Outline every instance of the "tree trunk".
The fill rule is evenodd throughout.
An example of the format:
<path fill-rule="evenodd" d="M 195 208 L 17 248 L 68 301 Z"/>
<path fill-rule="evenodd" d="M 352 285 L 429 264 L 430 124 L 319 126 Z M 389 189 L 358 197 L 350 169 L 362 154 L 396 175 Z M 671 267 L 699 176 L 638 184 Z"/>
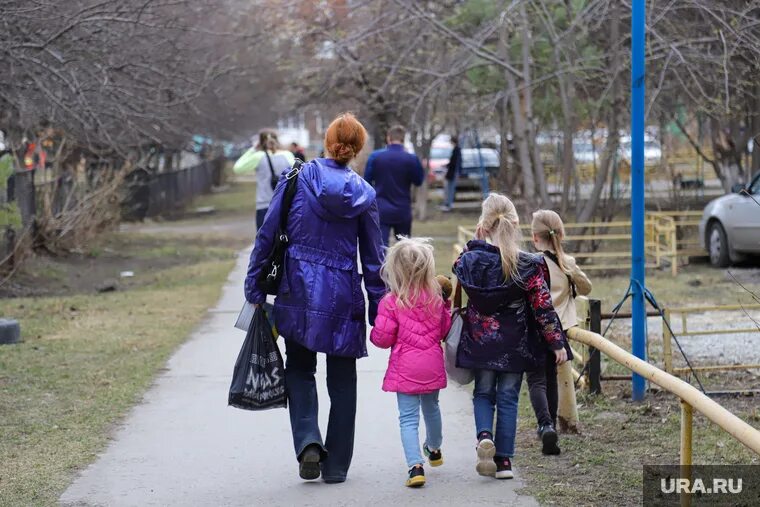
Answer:
<path fill-rule="evenodd" d="M 506 97 L 501 97 L 497 102 L 497 108 L 499 123 L 500 145 L 500 158 L 499 171 L 497 179 L 497 183 L 499 187 L 499 191 L 510 193 L 514 178 L 512 176 L 509 164 L 509 123 L 507 101 Z"/>
<path fill-rule="evenodd" d="M 515 76 L 508 69 L 504 69 L 504 75 L 507 86 L 506 94 L 509 101 L 509 108 L 512 115 L 512 130 L 522 178 L 522 197 L 530 207 L 535 206 L 535 180 L 531 163 L 530 149 L 526 137 L 526 121 L 519 95 Z M 508 26 L 503 26 L 500 39 L 504 59 L 508 62 L 509 58 L 509 41 Z"/>
<path fill-rule="evenodd" d="M 619 136 L 620 116 L 624 106 L 624 101 L 621 95 L 620 77 L 617 71 L 621 58 L 618 58 L 617 52 L 610 52 L 608 59 L 613 78 L 611 85 L 611 92 L 612 102 L 609 107 L 608 134 L 600 165 L 597 170 L 592 191 L 577 217 L 577 222 L 589 222 L 593 217 L 601 199 L 601 194 L 608 177 L 610 168 L 616 156 L 619 145 Z M 620 41 L 620 23 L 619 8 L 612 8 L 610 24 L 610 41 Z"/>
<path fill-rule="evenodd" d="M 711 138 L 714 155 L 714 161 L 713 166 L 723 187 L 726 192 L 730 192 L 733 185 L 738 183 L 742 183 L 744 178 L 741 159 L 746 143 L 742 143 L 740 139 L 737 144 L 731 133 L 731 126 L 725 129 L 718 119 L 714 118 L 711 121 Z M 730 126 L 731 121 L 728 122 Z"/>
<path fill-rule="evenodd" d="M 416 190 L 416 196 L 417 218 L 421 221 L 425 221 L 427 218 L 429 195 L 429 188 L 428 177 L 430 169 L 430 156 L 433 138 L 423 137 L 419 146 L 415 142 L 415 149 L 417 156 L 421 158 L 424 162 L 423 168 L 424 170 L 424 177 L 422 185 Z"/>
<path fill-rule="evenodd" d="M 531 54 L 532 44 L 532 35 L 529 22 L 524 3 L 520 5 L 520 16 L 522 20 L 522 61 L 523 73 L 522 84 L 525 109 L 525 118 L 524 122 L 525 132 L 525 137 L 532 160 L 532 165 L 535 178 L 536 188 L 542 206 L 549 206 L 550 204 L 544 169 L 536 139 L 536 130 L 533 115 L 531 66 L 532 62 Z"/>

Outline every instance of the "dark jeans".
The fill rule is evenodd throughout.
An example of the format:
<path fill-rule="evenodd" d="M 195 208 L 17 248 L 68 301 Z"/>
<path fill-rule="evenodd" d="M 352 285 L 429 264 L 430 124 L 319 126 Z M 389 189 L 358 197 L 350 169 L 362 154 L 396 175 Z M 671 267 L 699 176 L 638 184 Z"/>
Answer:
<path fill-rule="evenodd" d="M 557 371 L 555 360 L 555 356 L 552 351 L 548 351 L 545 360 L 545 364 L 544 368 L 532 372 L 528 372 L 526 376 L 529 390 L 530 400 L 539 426 L 543 426 L 547 424 L 551 424 L 556 427 L 556 423 L 558 406 L 558 394 Z"/>
<path fill-rule="evenodd" d="M 257 210 L 256 211 L 256 224 L 257 230 L 260 229 L 263 224 L 268 208 Z"/>
<path fill-rule="evenodd" d="M 323 479 L 330 482 L 341 482 L 345 480 L 351 463 L 353 453 L 357 392 L 356 359 L 327 355 L 327 386 L 330 399 L 330 409 L 326 440 L 323 442 L 318 422 L 318 400 L 315 376 L 317 360 L 316 354 L 297 343 L 286 339 L 286 359 L 285 374 L 288 396 L 290 419 L 296 455 L 299 459 L 305 448 L 312 444 L 318 445 L 322 452 L 321 468 Z"/>
<path fill-rule="evenodd" d="M 398 235 L 409 237 L 411 236 L 411 230 L 412 220 L 390 224 L 384 223 L 380 224 L 383 243 L 384 246 L 389 246 L 391 229 L 393 229 L 394 236 L 400 236 Z"/>

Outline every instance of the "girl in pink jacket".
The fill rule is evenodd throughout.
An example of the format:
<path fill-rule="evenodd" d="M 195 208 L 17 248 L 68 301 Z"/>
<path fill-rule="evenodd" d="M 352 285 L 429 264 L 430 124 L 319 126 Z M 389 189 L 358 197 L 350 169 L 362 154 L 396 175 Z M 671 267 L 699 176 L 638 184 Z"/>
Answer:
<path fill-rule="evenodd" d="M 401 438 L 409 471 L 406 487 L 420 487 L 425 484 L 424 463 L 419 444 L 419 413 L 421 408 L 425 422 L 426 438 L 423 448 L 431 466 L 440 466 L 443 462 L 441 450 L 442 436 L 441 416 L 438 401 L 439 390 L 446 387 L 447 382 L 441 343 L 449 330 L 451 318 L 448 304 L 443 301 L 440 287 L 435 278 L 435 267 L 432 245 L 420 239 L 402 239 L 387 251 L 382 273 L 389 292 L 380 302 L 378 314 L 371 335 L 371 342 L 381 348 L 391 348 L 388 368 L 383 383 L 383 391 L 397 392 Z"/>

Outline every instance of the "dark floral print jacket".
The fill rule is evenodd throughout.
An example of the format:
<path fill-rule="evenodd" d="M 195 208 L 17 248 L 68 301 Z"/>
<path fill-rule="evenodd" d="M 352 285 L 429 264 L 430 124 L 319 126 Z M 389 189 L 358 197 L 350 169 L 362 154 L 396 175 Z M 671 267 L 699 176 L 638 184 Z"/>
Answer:
<path fill-rule="evenodd" d="M 554 310 L 548 283 L 548 269 L 542 256 L 521 252 L 519 256 L 517 279 L 505 279 L 502 270 L 499 248 L 480 240 L 473 240 L 468 243 L 466 248 L 454 264 L 453 270 L 469 299 L 467 307 L 463 312 L 464 324 L 457 356 L 457 365 L 464 368 L 493 370 L 507 372 L 533 371 L 543 365 L 548 350 L 568 349 L 559 318 Z"/>

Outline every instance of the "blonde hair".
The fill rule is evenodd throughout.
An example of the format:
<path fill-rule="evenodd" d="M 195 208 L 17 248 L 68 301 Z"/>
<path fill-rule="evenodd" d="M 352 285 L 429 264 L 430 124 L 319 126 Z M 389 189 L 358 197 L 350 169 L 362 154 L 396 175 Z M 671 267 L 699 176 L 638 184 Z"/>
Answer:
<path fill-rule="evenodd" d="M 434 250 L 428 239 L 420 238 L 403 238 L 387 250 L 385 261 L 381 270 L 381 275 L 391 294 L 395 295 L 398 306 L 406 308 L 412 307 L 418 304 L 429 304 L 434 302 L 435 298 L 440 296 L 440 289 L 435 277 Z"/>
<path fill-rule="evenodd" d="M 522 239 L 519 224 L 519 218 L 515 207 L 511 200 L 503 195 L 491 192 L 483 203 L 481 215 L 478 224 L 478 229 L 490 238 L 493 244 L 499 248 L 504 276 L 508 278 L 519 280 L 518 267 L 520 247 Z"/>
<path fill-rule="evenodd" d="M 533 213 L 531 228 L 532 228 L 532 233 L 548 245 L 552 247 L 556 255 L 560 269 L 567 274 L 571 273 L 565 262 L 565 254 L 562 242 L 565 236 L 564 225 L 562 219 L 555 211 L 542 209 Z"/>

